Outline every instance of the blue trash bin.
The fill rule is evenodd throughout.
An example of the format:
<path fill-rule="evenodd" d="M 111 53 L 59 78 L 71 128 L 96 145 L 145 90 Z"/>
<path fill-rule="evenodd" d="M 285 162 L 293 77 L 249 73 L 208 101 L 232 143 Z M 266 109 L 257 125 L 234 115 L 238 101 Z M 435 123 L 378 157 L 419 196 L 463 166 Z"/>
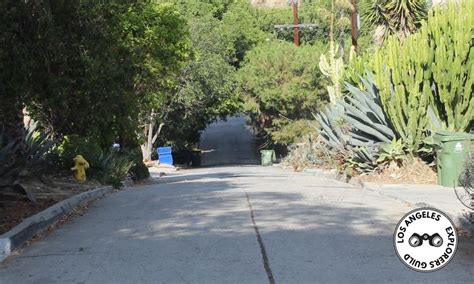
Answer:
<path fill-rule="evenodd" d="M 161 164 L 164 164 L 173 165 L 172 148 L 173 147 L 158 147 L 157 150 L 158 158 Z"/>

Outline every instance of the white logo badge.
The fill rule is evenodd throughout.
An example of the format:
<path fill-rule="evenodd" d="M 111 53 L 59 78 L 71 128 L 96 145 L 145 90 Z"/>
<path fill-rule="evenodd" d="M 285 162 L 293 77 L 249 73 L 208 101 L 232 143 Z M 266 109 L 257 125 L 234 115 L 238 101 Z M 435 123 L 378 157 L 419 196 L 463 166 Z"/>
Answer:
<path fill-rule="evenodd" d="M 459 153 L 463 151 L 463 146 L 459 141 L 455 146 L 454 151 L 457 153 Z"/>
<path fill-rule="evenodd" d="M 394 237 L 394 244 L 396 253 L 402 262 L 410 268 L 422 272 L 430 272 L 440 269 L 449 263 L 454 256 L 457 248 L 458 241 L 458 237 L 453 223 L 446 214 L 436 209 L 430 208 L 420 208 L 412 211 L 405 215 L 398 224 L 395 230 Z"/>

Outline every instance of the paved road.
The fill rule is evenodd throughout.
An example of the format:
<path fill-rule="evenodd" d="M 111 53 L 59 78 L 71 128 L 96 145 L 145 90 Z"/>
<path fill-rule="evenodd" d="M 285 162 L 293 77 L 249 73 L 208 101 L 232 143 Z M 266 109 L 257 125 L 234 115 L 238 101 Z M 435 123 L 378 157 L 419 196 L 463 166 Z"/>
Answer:
<path fill-rule="evenodd" d="M 440 271 L 428 274 L 414 272 L 405 267 L 395 255 L 392 243 L 392 232 L 397 221 L 410 209 L 405 204 L 373 192 L 355 188 L 343 183 L 279 169 L 253 166 L 240 166 L 194 170 L 160 179 L 157 184 L 133 188 L 118 192 L 94 204 L 87 213 L 62 227 L 8 260 L 0 269 L 0 283 L 269 283 L 269 275 L 276 283 L 355 282 L 427 282 L 470 283 L 474 277 L 474 247 L 472 239 L 462 239 L 459 250 L 452 263 Z"/>
<path fill-rule="evenodd" d="M 470 283 L 474 278 L 474 239 L 461 239 L 459 250 L 452 263 L 438 272 L 426 274 L 409 270 L 396 257 L 392 243 L 392 233 L 397 222 L 410 208 L 405 203 L 374 192 L 355 188 L 340 182 L 271 167 L 247 166 L 227 166 L 184 171 L 157 180 L 156 184 L 127 189 L 113 194 L 97 202 L 82 216 L 62 226 L 48 236 L 38 241 L 0 265 L 0 283 L 247 283 L 374 283 L 389 282 Z M 203 145 L 221 149 L 215 139 L 227 139 L 225 154 L 206 157 L 207 164 L 252 160 L 252 136 L 247 134 L 236 135 L 246 130 L 241 117 L 225 123 L 220 122 L 208 128 L 203 137 Z M 247 156 L 236 155 L 241 151 L 247 151 Z M 228 151 L 233 147 L 239 149 L 236 153 Z"/>
<path fill-rule="evenodd" d="M 231 117 L 224 121 L 221 120 L 211 124 L 207 128 L 201 135 L 200 148 L 204 150 L 202 165 L 205 166 L 237 164 L 257 164 L 259 161 L 257 154 L 255 143 L 255 138 L 251 128 L 246 125 L 246 117 L 242 115 L 235 117 Z"/>

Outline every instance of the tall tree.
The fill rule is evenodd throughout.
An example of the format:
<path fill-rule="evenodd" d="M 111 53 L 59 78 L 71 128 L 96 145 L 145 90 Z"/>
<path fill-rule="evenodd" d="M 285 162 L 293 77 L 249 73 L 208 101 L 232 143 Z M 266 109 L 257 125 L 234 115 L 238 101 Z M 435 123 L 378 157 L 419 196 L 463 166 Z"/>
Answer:
<path fill-rule="evenodd" d="M 282 144 L 290 144 L 303 134 L 311 129 L 305 125 L 304 120 L 312 119 L 312 113 L 318 110 L 328 99 L 324 86 L 326 82 L 318 67 L 318 60 L 324 48 L 320 45 L 313 46 L 309 45 L 304 45 L 297 48 L 292 43 L 276 41 L 258 45 L 248 53 L 244 65 L 238 72 L 238 90 L 243 97 L 247 110 L 256 116 L 257 127 L 265 133 L 270 134 L 273 140 Z"/>
<path fill-rule="evenodd" d="M 185 22 L 171 5 L 145 1 L 129 1 L 92 2 L 86 1 L 6 1 L 0 7 L 3 11 L 0 40 L 3 44 L 0 48 L 0 56 L 3 66 L 1 75 L 2 101 L 8 102 L 6 109 L 14 107 L 16 114 L 25 105 L 42 126 L 57 136 L 76 134 L 85 137 L 95 137 L 104 148 L 118 140 L 125 145 L 136 144 L 140 110 L 148 103 L 148 96 L 168 87 L 169 82 L 180 69 L 180 63 L 188 57 L 187 27 Z"/>

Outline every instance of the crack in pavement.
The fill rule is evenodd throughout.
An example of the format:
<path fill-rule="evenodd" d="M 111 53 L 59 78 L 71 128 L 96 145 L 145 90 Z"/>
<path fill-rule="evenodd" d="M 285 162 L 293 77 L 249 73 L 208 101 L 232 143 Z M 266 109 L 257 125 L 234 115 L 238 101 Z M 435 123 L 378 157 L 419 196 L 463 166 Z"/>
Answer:
<path fill-rule="evenodd" d="M 275 284 L 275 281 L 271 270 L 270 265 L 266 251 L 261 235 L 260 235 L 258 227 L 256 223 L 253 208 L 250 199 L 249 195 L 246 191 L 246 197 L 248 205 L 250 210 L 250 214 L 252 222 L 256 235 L 263 261 L 264 268 L 265 270 L 270 284 Z"/>

